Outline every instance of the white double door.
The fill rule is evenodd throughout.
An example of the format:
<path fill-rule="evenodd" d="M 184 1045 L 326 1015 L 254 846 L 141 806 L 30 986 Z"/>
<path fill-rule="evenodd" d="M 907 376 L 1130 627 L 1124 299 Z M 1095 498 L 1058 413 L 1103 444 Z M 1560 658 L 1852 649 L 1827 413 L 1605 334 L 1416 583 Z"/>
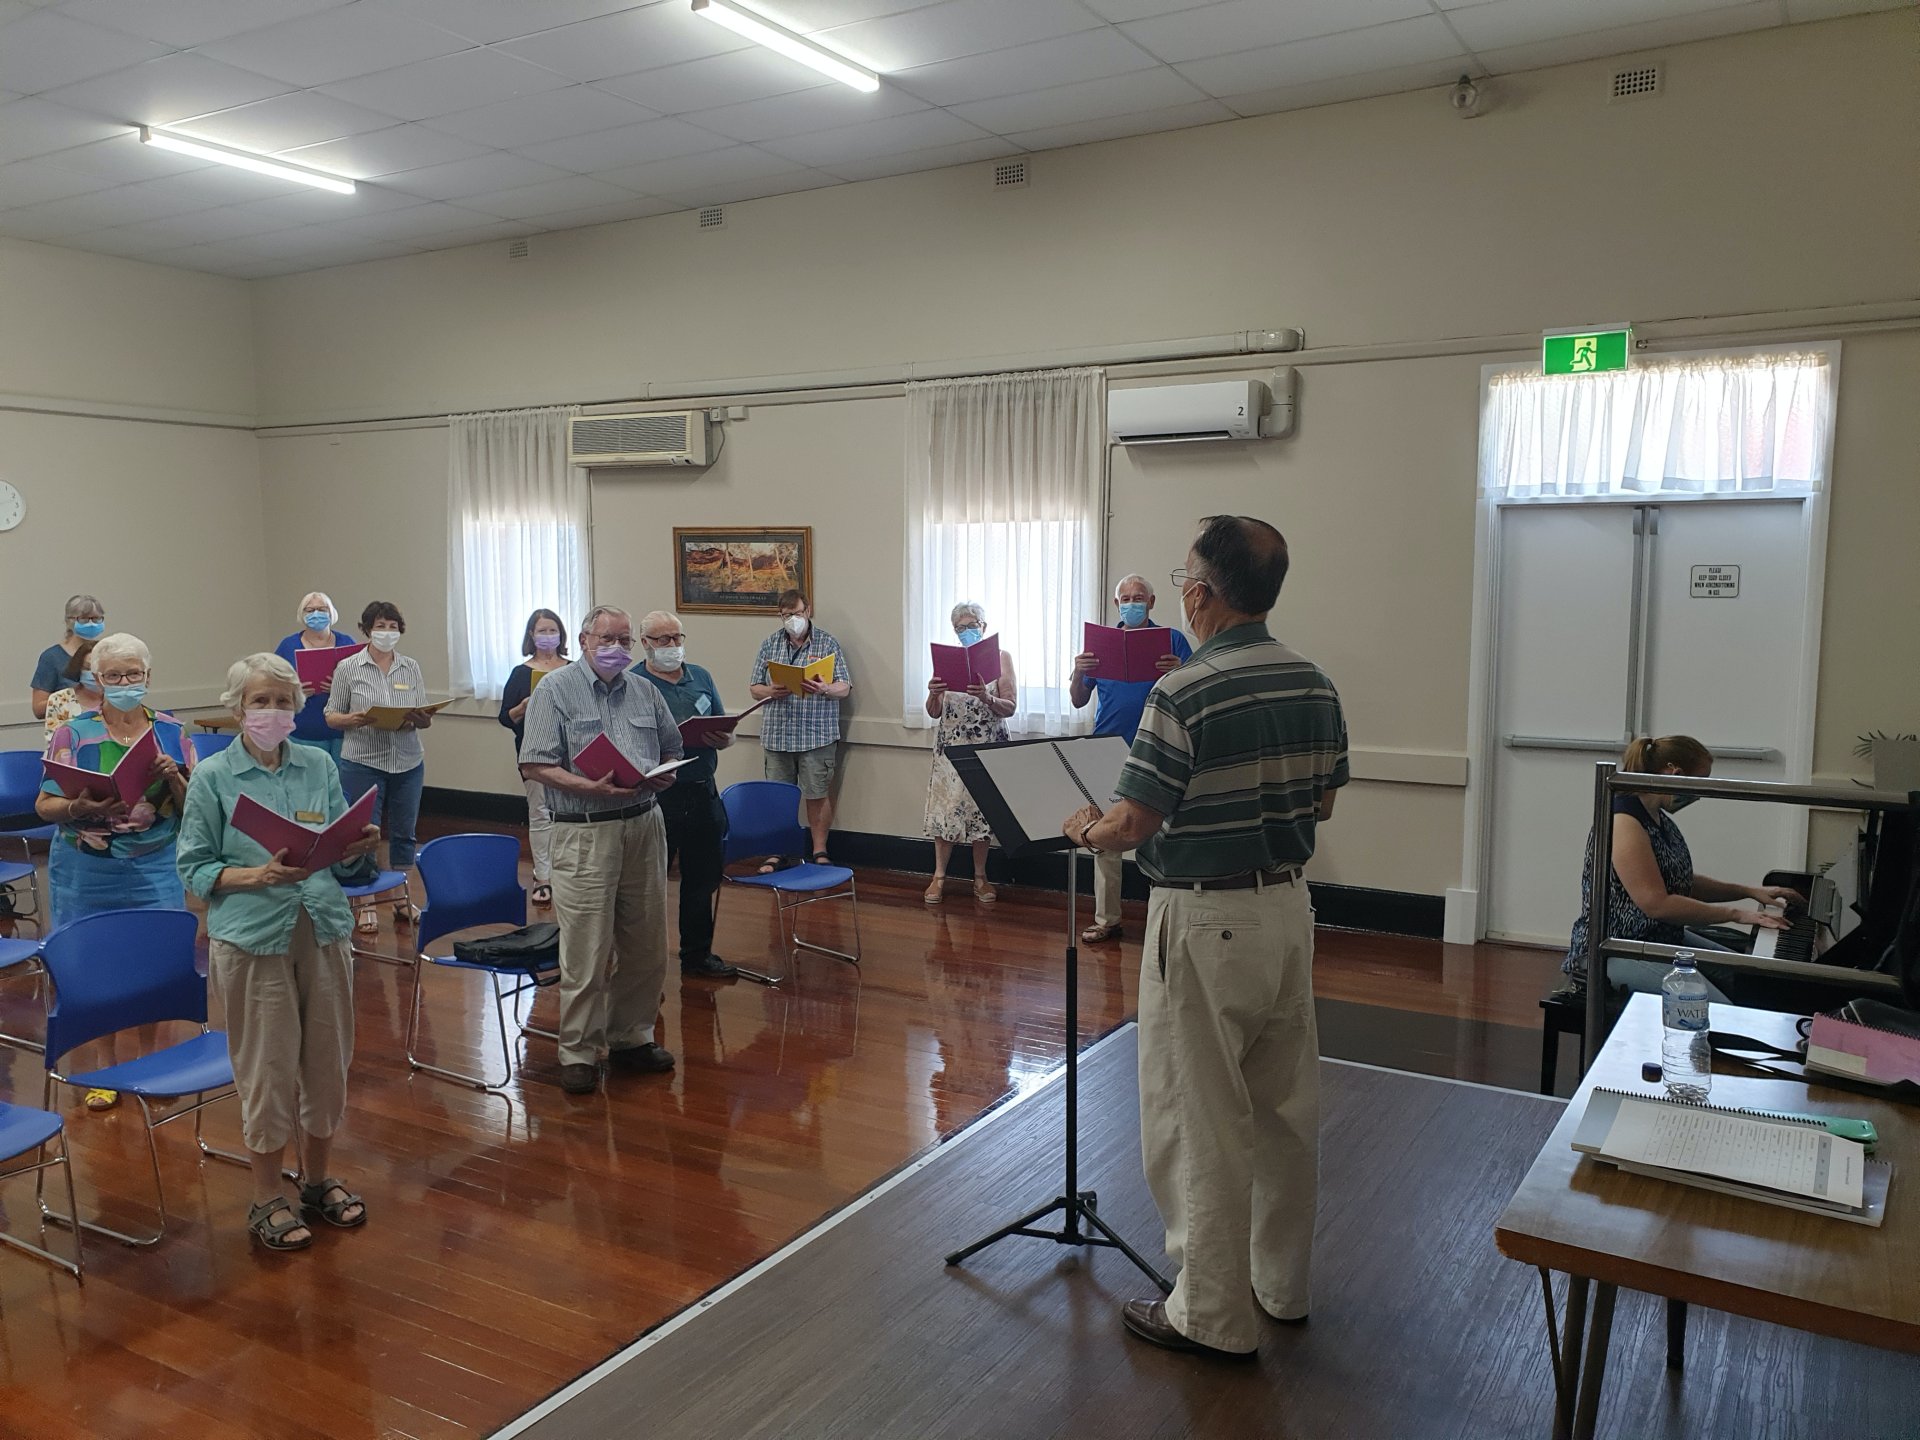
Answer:
<path fill-rule="evenodd" d="M 1592 815 L 1595 763 L 1619 756 L 1632 735 L 1692 735 L 1714 752 L 1716 778 L 1804 781 L 1810 758 L 1810 657 L 1817 644 L 1809 603 L 1811 526 L 1802 500 L 1714 500 L 1657 503 L 1515 504 L 1499 514 L 1494 766 L 1486 872 L 1486 930 L 1491 937 L 1564 947 L 1578 912 L 1582 858 Z M 1770 868 L 1800 868 L 1805 858 L 1805 813 L 1796 807 L 1707 800 L 1687 810 L 1681 822 L 1700 872 L 1755 885 Z"/>

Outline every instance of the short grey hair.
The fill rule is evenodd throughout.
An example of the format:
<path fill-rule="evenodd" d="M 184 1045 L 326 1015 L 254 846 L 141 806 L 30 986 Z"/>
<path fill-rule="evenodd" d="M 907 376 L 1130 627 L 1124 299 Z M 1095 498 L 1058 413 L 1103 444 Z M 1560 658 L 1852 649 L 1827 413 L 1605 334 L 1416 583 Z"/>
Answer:
<path fill-rule="evenodd" d="M 221 697 L 221 703 L 237 715 L 243 710 L 246 689 L 255 681 L 264 680 L 278 687 L 295 701 L 296 706 L 304 703 L 305 695 L 295 670 L 287 660 L 272 652 L 258 652 L 232 664 L 227 674 L 225 691 Z"/>
<path fill-rule="evenodd" d="M 1114 595 L 1117 600 L 1119 592 L 1131 583 L 1138 582 L 1147 588 L 1150 602 L 1157 599 L 1157 595 L 1150 581 L 1143 575 L 1136 572 L 1122 577 L 1115 583 L 1113 590 Z"/>
<path fill-rule="evenodd" d="M 957 629 L 963 616 L 972 616 L 983 629 L 988 622 L 987 613 L 983 605 L 975 601 L 961 601 L 953 607 L 950 613 L 950 625 Z"/>
<path fill-rule="evenodd" d="M 667 622 L 677 631 L 682 631 L 685 627 L 677 614 L 663 610 L 655 610 L 647 613 L 640 623 L 640 630 L 643 635 L 658 622 Z"/>
<path fill-rule="evenodd" d="M 579 634 L 584 635 L 591 631 L 599 619 L 613 614 L 631 620 L 631 613 L 620 607 L 611 605 L 597 605 L 590 609 L 581 622 Z"/>
<path fill-rule="evenodd" d="M 302 598 L 299 605 L 299 617 L 304 623 L 304 617 L 309 608 L 309 601 L 319 601 L 329 611 L 330 623 L 338 622 L 339 610 L 326 592 L 312 591 L 306 593 Z"/>
<path fill-rule="evenodd" d="M 131 661 L 144 670 L 151 668 L 151 656 L 148 646 L 136 636 L 122 631 L 102 637 L 96 642 L 90 657 L 90 667 L 97 676 L 118 662 L 125 663 Z"/>
<path fill-rule="evenodd" d="M 66 603 L 64 614 L 66 629 L 70 635 L 73 631 L 73 626 L 76 620 L 85 616 L 105 617 L 105 607 L 95 596 L 88 594 L 74 594 Z"/>

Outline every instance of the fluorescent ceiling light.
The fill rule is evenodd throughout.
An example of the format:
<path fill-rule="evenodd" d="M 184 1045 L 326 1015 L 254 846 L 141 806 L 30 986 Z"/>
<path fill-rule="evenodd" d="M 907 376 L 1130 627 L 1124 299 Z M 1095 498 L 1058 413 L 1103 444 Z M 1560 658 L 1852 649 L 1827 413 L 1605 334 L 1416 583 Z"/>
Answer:
<path fill-rule="evenodd" d="M 233 148 L 143 125 L 139 131 L 141 141 L 159 148 L 343 194 L 355 194 L 356 184 L 350 179 Z"/>
<path fill-rule="evenodd" d="M 879 75 L 830 51 L 808 38 L 791 31 L 728 0 L 691 0 L 694 12 L 745 37 L 860 91 L 871 93 L 879 89 Z"/>

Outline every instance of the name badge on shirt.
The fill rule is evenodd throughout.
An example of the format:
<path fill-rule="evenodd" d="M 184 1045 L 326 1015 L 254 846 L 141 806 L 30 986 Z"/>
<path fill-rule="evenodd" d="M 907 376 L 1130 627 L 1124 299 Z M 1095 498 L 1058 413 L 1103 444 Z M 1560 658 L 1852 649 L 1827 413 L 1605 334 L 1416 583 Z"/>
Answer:
<path fill-rule="evenodd" d="M 704 716 L 711 710 L 711 702 L 709 697 L 703 693 L 697 697 L 695 707 L 697 714 Z"/>
<path fill-rule="evenodd" d="M 392 689 L 396 692 L 410 690 L 412 686 L 408 683 L 397 682 L 392 685 Z"/>
<path fill-rule="evenodd" d="M 303 824 L 326 824 L 326 817 L 322 812 L 304 811 L 296 811 L 294 817 L 297 822 Z"/>

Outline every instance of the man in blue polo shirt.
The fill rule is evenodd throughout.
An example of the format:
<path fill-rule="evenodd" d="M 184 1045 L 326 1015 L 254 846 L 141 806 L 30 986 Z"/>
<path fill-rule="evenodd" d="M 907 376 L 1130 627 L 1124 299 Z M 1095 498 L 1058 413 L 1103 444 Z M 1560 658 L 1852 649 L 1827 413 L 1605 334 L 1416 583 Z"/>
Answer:
<path fill-rule="evenodd" d="M 1153 683 L 1100 678 L 1098 660 L 1091 652 L 1077 655 L 1069 692 L 1075 708 L 1084 708 L 1092 697 L 1098 696 L 1094 734 L 1122 736 L 1131 746 L 1142 719 L 1143 710 Z M 1081 941 L 1092 944 L 1118 939 L 1122 933 L 1121 898 L 1124 853 L 1101 851 L 1095 853 L 1095 923 L 1081 932 Z M 1140 575 L 1132 573 L 1115 586 L 1113 599 L 1122 629 L 1156 628 L 1150 617 L 1155 598 L 1151 585 Z M 1191 655 L 1191 646 L 1179 629 L 1170 632 L 1172 654 L 1163 657 L 1159 666 L 1163 673 L 1176 668 Z"/>

